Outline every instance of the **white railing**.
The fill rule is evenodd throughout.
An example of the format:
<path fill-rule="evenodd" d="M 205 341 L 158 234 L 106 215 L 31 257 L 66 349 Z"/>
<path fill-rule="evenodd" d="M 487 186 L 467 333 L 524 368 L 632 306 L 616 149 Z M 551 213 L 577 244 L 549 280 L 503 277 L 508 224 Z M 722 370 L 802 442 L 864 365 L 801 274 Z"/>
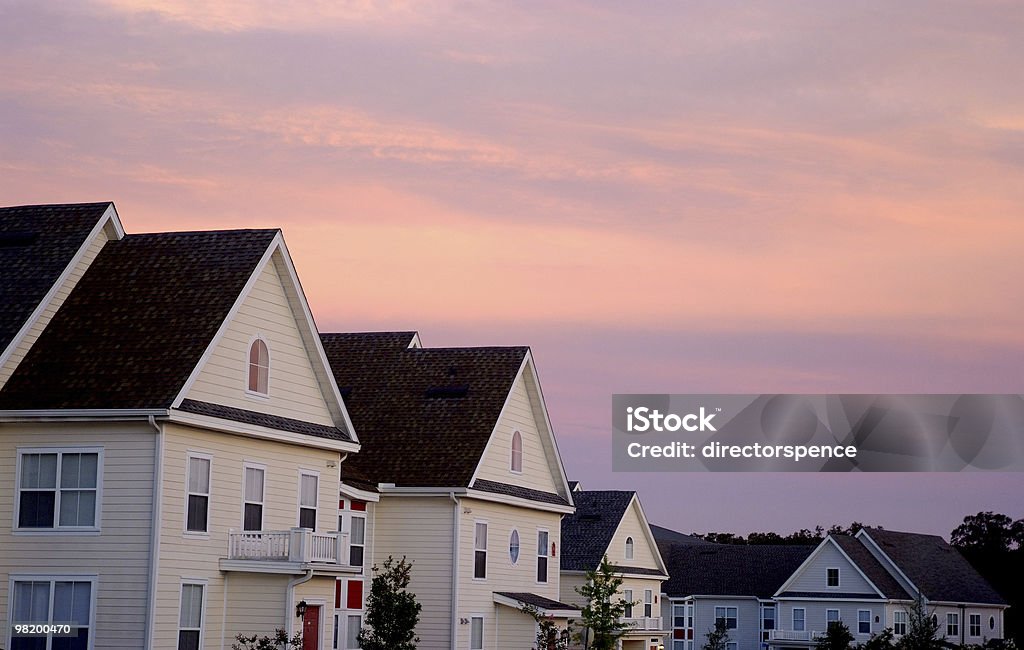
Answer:
<path fill-rule="evenodd" d="M 770 640 L 777 641 L 804 641 L 809 642 L 814 640 L 818 637 L 822 636 L 822 633 L 814 631 L 804 631 L 782 630 L 777 629 L 770 631 Z"/>
<path fill-rule="evenodd" d="M 295 528 L 285 531 L 229 531 L 228 560 L 249 560 L 282 561 L 304 563 L 348 564 L 348 532 L 318 533 L 306 528 Z"/>
<path fill-rule="evenodd" d="M 626 617 L 621 620 L 635 630 L 656 631 L 661 630 L 661 617 Z"/>

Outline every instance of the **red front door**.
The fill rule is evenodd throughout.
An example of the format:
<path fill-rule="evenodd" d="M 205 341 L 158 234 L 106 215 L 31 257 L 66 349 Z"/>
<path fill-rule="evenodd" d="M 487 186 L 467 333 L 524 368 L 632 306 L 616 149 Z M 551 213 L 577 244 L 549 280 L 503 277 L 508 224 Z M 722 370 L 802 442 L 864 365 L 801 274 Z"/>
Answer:
<path fill-rule="evenodd" d="M 308 606 L 303 617 L 302 646 L 302 650 L 319 650 L 320 626 L 320 612 L 321 608 L 318 606 Z"/>

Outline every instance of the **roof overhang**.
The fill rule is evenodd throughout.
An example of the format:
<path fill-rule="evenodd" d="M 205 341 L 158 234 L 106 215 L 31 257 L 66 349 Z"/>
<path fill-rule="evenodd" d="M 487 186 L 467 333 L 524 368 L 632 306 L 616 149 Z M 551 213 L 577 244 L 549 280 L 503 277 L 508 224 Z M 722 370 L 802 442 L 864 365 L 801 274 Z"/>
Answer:
<path fill-rule="evenodd" d="M 351 499 L 377 503 L 381 497 L 379 493 L 361 489 L 346 483 L 343 480 L 340 485 L 340 494 Z"/>
<path fill-rule="evenodd" d="M 564 514 L 570 514 L 575 511 L 575 507 L 570 505 L 562 505 L 549 503 L 518 497 L 473 489 L 466 489 L 466 496 L 470 498 L 515 506 Z"/>
<path fill-rule="evenodd" d="M 582 616 L 581 610 L 564 604 L 565 608 L 545 608 L 537 607 L 538 613 L 543 616 L 549 616 L 555 618 L 570 618 Z M 493 593 L 493 599 L 494 603 L 519 610 L 528 603 L 497 593 Z"/>
<path fill-rule="evenodd" d="M 261 426 L 186 412 L 172 409 L 167 421 L 175 424 L 206 429 L 253 438 L 271 440 L 303 446 L 347 453 L 358 452 L 360 446 L 357 442 L 336 440 L 315 436 L 283 431 Z"/>
<path fill-rule="evenodd" d="M 0 411 L 0 422 L 60 421 L 129 420 L 147 419 L 151 417 L 167 417 L 170 412 L 166 409 L 37 409 L 35 410 L 6 410 Z"/>

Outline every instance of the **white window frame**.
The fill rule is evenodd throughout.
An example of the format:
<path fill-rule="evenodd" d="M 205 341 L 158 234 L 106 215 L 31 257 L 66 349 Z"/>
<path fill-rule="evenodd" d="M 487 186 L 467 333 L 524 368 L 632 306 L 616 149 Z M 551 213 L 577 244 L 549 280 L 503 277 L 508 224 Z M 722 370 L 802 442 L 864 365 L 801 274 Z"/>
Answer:
<path fill-rule="evenodd" d="M 251 337 L 247 346 L 245 354 L 244 375 L 245 396 L 255 398 L 262 400 L 268 400 L 270 395 L 270 371 L 272 364 L 272 356 L 269 343 L 266 337 L 258 334 Z M 263 393 L 251 389 L 249 385 L 249 379 L 250 367 L 252 363 L 251 353 L 253 344 L 258 340 L 261 341 L 267 349 L 267 391 Z"/>
<path fill-rule="evenodd" d="M 739 629 L 738 622 L 738 618 L 739 608 L 736 606 L 716 606 L 714 610 L 714 619 L 716 627 L 719 618 L 724 619 L 727 630 L 734 629 Z M 729 618 L 733 618 L 737 623 L 732 627 L 727 626 Z M 729 610 L 735 610 L 735 615 L 731 617 L 729 615 Z M 724 616 L 719 616 L 719 610 L 724 610 Z"/>
<path fill-rule="evenodd" d="M 766 630 L 764 623 L 766 619 L 765 612 L 769 610 L 773 611 L 773 616 L 771 619 L 773 622 L 773 629 L 777 629 L 778 625 L 778 616 L 779 612 L 776 604 L 771 604 L 763 603 L 760 608 L 761 628 L 762 632 Z"/>
<path fill-rule="evenodd" d="M 534 577 L 536 584 L 550 584 L 551 572 L 551 564 L 549 554 L 549 550 L 551 542 L 551 535 L 549 530 L 545 528 L 538 528 L 536 538 L 537 543 L 536 561 Z M 538 578 L 541 557 L 545 562 L 545 580 L 541 582 Z M 543 556 L 539 551 L 539 538 L 542 533 L 547 535 Z"/>
<path fill-rule="evenodd" d="M 18 535 L 97 535 L 101 533 L 103 489 L 104 446 L 60 447 L 19 447 L 16 454 L 14 502 L 13 507 L 12 533 Z M 60 526 L 60 508 L 62 461 L 64 453 L 69 454 L 97 453 L 97 472 L 96 501 L 93 526 Z M 55 484 L 54 527 L 48 528 L 39 528 L 31 527 L 23 528 L 19 526 L 20 516 L 22 457 L 26 454 L 57 454 L 57 466 Z"/>
<path fill-rule="evenodd" d="M 791 614 L 793 631 L 806 631 L 806 608 L 793 608 Z M 797 620 L 796 613 L 801 612 L 800 625 L 800 629 L 797 628 Z"/>
<path fill-rule="evenodd" d="M 895 610 L 893 613 L 893 631 L 895 636 L 901 636 L 906 635 L 909 629 L 909 615 L 907 611 L 903 610 Z M 903 629 L 902 633 L 898 631 L 900 625 Z M 901 618 L 903 620 L 897 620 Z"/>
<path fill-rule="evenodd" d="M 980 613 L 970 613 L 968 616 L 968 636 L 972 638 L 980 638 L 982 635 L 982 617 Z M 977 635 L 973 632 L 975 624 L 975 618 L 977 621 Z"/>
<path fill-rule="evenodd" d="M 512 474 L 522 474 L 524 461 L 525 451 L 524 447 L 525 443 L 522 433 L 518 430 L 514 430 L 512 435 L 510 438 L 510 448 L 509 469 Z M 520 443 L 519 458 L 519 468 L 518 471 L 515 467 L 516 454 L 515 453 L 515 441 L 517 435 Z"/>
<path fill-rule="evenodd" d="M 947 612 L 946 617 L 946 632 L 945 636 L 950 637 L 958 637 L 960 633 L 960 627 L 959 612 Z M 953 628 L 952 632 L 949 630 Z"/>
<path fill-rule="evenodd" d="M 358 567 L 365 568 L 367 559 L 366 552 L 366 543 L 368 519 L 366 515 L 365 511 L 349 511 L 348 516 L 349 550 L 349 557 L 345 558 L 351 563 L 351 549 L 354 547 L 361 547 L 363 551 L 362 558 L 362 564 Z M 361 520 L 363 529 L 363 539 L 362 543 L 354 543 L 354 526 L 353 522 L 357 519 Z"/>
<path fill-rule="evenodd" d="M 653 617 L 653 591 L 650 589 L 645 589 L 644 592 L 644 602 L 643 600 L 644 616 L 645 618 L 649 618 Z"/>
<path fill-rule="evenodd" d="M 183 592 L 186 585 L 202 587 L 202 595 L 200 615 L 199 638 L 198 647 L 203 648 L 205 621 L 207 612 L 208 586 L 208 581 L 204 578 L 182 578 L 179 584 L 179 589 L 177 617 L 174 648 L 177 649 L 181 630 L 191 630 L 195 628 L 182 628 L 180 624 L 181 622 L 181 609 Z"/>
<path fill-rule="evenodd" d="M 633 589 L 623 589 L 623 600 L 625 604 L 624 614 L 624 618 L 634 618 L 633 613 L 634 615 L 633 608 L 634 607 L 633 600 Z"/>
<path fill-rule="evenodd" d="M 825 572 L 826 576 L 826 589 L 840 589 L 841 583 L 841 571 L 840 567 L 827 567 Z M 836 585 L 829 585 L 829 572 L 834 571 L 836 572 Z"/>
<path fill-rule="evenodd" d="M 842 622 L 842 615 L 840 609 L 832 608 L 827 608 L 825 611 L 825 621 L 826 631 L 830 623 L 835 622 Z M 836 619 L 832 622 L 829 618 L 830 612 L 836 612 Z"/>
<path fill-rule="evenodd" d="M 486 624 L 485 617 L 481 614 L 471 614 L 469 620 L 470 620 L 470 624 L 467 642 L 468 650 L 483 650 L 486 645 Z M 479 648 L 474 648 L 472 636 L 473 636 L 473 622 L 476 620 L 480 620 L 480 628 L 481 632 L 480 637 L 480 644 Z"/>
<path fill-rule="evenodd" d="M 871 610 L 858 609 L 857 617 L 858 615 L 857 624 L 858 625 L 857 632 L 859 634 L 871 634 L 872 630 L 872 614 Z M 868 614 L 867 621 L 868 629 L 866 632 L 862 631 L 860 627 L 863 622 L 860 615 L 865 613 Z"/>
<path fill-rule="evenodd" d="M 320 494 L 321 484 L 319 471 L 306 469 L 299 469 L 297 481 L 296 512 L 296 526 L 301 528 L 301 512 L 303 508 L 310 509 L 302 504 L 302 478 L 305 476 L 311 476 L 315 478 L 317 487 L 316 492 L 316 502 L 312 509 L 314 510 L 314 528 L 312 529 L 315 533 L 319 522 L 320 506 Z"/>
<path fill-rule="evenodd" d="M 186 453 L 183 514 L 183 532 L 186 537 L 209 538 L 210 534 L 212 499 L 214 467 L 212 454 L 205 452 L 188 449 Z M 188 529 L 188 504 L 191 493 L 189 489 L 190 481 L 191 462 L 193 458 L 204 459 L 209 462 L 208 492 L 204 494 L 207 498 L 206 531 L 192 531 Z M 193 493 L 197 495 L 202 495 L 202 493 Z"/>
<path fill-rule="evenodd" d="M 482 582 L 487 580 L 489 564 L 489 555 L 488 551 L 490 535 L 489 521 L 480 519 L 474 520 L 473 535 L 473 568 L 472 575 L 474 581 Z M 477 559 L 477 554 L 482 552 L 484 557 L 483 566 L 483 576 L 479 577 L 476 574 Z M 483 549 L 477 546 L 477 531 L 480 526 L 484 526 L 484 535 L 485 537 Z"/>
<path fill-rule="evenodd" d="M 97 595 L 99 578 L 97 574 L 19 574 L 9 574 L 8 585 L 7 627 L 4 634 L 0 634 L 0 639 L 4 640 L 8 649 L 12 646 L 15 584 L 17 582 L 50 582 L 50 588 L 48 617 L 52 623 L 55 589 L 54 582 L 87 582 L 91 583 L 90 592 L 89 630 L 88 650 L 94 650 L 96 633 L 96 615 Z M 53 640 L 47 639 L 47 649 L 51 646 Z"/>
<path fill-rule="evenodd" d="M 344 635 L 339 634 L 339 640 L 342 645 L 338 646 L 339 650 L 358 650 L 358 645 L 353 649 L 348 646 L 348 633 L 350 632 L 351 618 L 359 618 L 359 627 L 361 631 L 363 623 L 363 615 L 362 610 L 344 610 L 339 616 L 344 619 Z"/>
<path fill-rule="evenodd" d="M 522 556 L 522 537 L 517 528 L 513 528 L 510 532 L 509 537 L 509 561 L 512 566 L 517 566 Z M 517 547 L 516 556 L 513 560 L 512 553 L 512 544 L 513 536 L 515 536 Z"/>
<path fill-rule="evenodd" d="M 672 603 L 671 615 L 672 617 L 672 629 L 686 629 L 686 607 L 685 603 Z M 680 626 L 675 623 L 680 617 L 684 625 Z M 682 614 L 677 614 L 677 608 L 682 610 Z"/>
<path fill-rule="evenodd" d="M 261 508 L 260 530 L 263 530 L 266 517 L 266 487 L 267 476 L 266 465 L 259 463 L 246 461 L 243 462 L 242 479 L 242 500 L 241 523 L 241 530 L 245 531 L 245 510 L 247 504 L 259 504 Z M 246 497 L 246 471 L 250 469 L 257 470 L 263 472 L 262 491 L 260 497 L 260 501 L 248 501 Z"/>
<path fill-rule="evenodd" d="M 627 537 L 624 543 L 624 558 L 627 560 L 633 560 L 635 553 L 635 544 L 634 540 L 632 536 L 627 536 Z"/>

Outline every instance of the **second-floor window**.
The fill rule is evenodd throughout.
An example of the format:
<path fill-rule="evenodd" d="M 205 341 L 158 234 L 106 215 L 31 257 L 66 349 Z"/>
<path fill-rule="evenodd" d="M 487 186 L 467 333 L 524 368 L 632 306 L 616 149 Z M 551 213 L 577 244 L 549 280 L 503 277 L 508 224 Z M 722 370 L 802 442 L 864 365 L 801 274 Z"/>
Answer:
<path fill-rule="evenodd" d="M 773 605 L 764 605 L 761 609 L 761 618 L 762 642 L 766 642 L 769 641 L 770 631 L 776 629 L 776 607 Z"/>
<path fill-rule="evenodd" d="M 20 474 L 17 485 L 17 529 L 54 529 L 59 530 L 92 529 L 98 527 L 99 488 L 101 471 L 99 450 L 18 450 L 18 466 Z"/>
<path fill-rule="evenodd" d="M 349 562 L 351 566 L 360 567 L 364 566 L 365 535 L 366 517 L 358 515 L 351 515 L 350 545 L 350 555 Z"/>
<path fill-rule="evenodd" d="M 520 537 L 517 529 L 513 529 L 510 535 L 509 546 L 509 554 L 511 562 L 515 566 L 518 562 L 520 551 Z"/>
<path fill-rule="evenodd" d="M 841 619 L 840 614 L 840 610 L 836 609 L 826 609 L 826 631 L 829 625 L 833 623 L 840 622 Z"/>
<path fill-rule="evenodd" d="M 487 576 L 487 544 L 488 528 L 487 523 L 483 522 L 475 522 L 474 549 L 474 578 L 479 579 L 485 579 Z"/>
<path fill-rule="evenodd" d="M 969 635 L 973 637 L 981 637 L 981 614 L 969 614 Z"/>
<path fill-rule="evenodd" d="M 263 527 L 264 491 L 265 470 L 261 467 L 251 466 L 245 466 L 244 473 L 243 531 L 260 531 Z"/>
<path fill-rule="evenodd" d="M 959 636 L 959 613 L 947 613 L 946 630 L 946 636 L 954 637 Z"/>
<path fill-rule="evenodd" d="M 826 587 L 831 588 L 838 588 L 840 585 L 840 568 L 826 568 Z"/>
<path fill-rule="evenodd" d="M 511 447 L 510 468 L 513 473 L 521 473 L 523 465 L 523 440 L 520 431 L 515 431 L 512 436 L 511 443 Z"/>
<path fill-rule="evenodd" d="M 649 618 L 653 616 L 653 591 L 649 589 L 644 591 L 644 616 Z"/>
<path fill-rule="evenodd" d="M 248 391 L 255 394 L 264 396 L 268 395 L 269 381 L 269 350 L 267 344 L 261 338 L 256 338 L 250 346 L 248 364 Z"/>
<path fill-rule="evenodd" d="M 298 525 L 303 528 L 316 529 L 318 502 L 318 475 L 310 473 L 301 473 L 299 483 L 300 487 L 299 504 L 299 520 Z"/>
<path fill-rule="evenodd" d="M 720 622 L 724 625 L 726 629 L 736 629 L 738 625 L 738 607 L 715 607 L 715 623 L 717 627 Z"/>
<path fill-rule="evenodd" d="M 893 631 L 895 635 L 906 635 L 908 627 L 908 612 L 904 611 L 895 611 L 893 615 Z"/>
<path fill-rule="evenodd" d="M 186 518 L 186 531 L 203 533 L 208 532 L 208 521 L 210 494 L 210 478 L 211 460 L 209 456 L 188 455 L 188 464 Z"/>
<path fill-rule="evenodd" d="M 547 583 L 548 579 L 548 551 L 549 533 L 546 531 L 538 531 L 537 568 L 537 574 L 536 578 L 538 583 Z"/>
<path fill-rule="evenodd" d="M 634 605 L 633 596 L 633 592 L 630 588 L 623 591 L 623 600 L 625 605 L 624 614 L 624 618 L 633 618 L 633 609 Z"/>
<path fill-rule="evenodd" d="M 625 559 L 630 560 L 634 559 L 634 541 L 632 537 L 627 537 L 625 541 L 625 552 L 624 550 Z"/>
<path fill-rule="evenodd" d="M 858 610 L 858 634 L 871 634 L 871 612 L 868 610 Z"/>
<path fill-rule="evenodd" d="M 792 612 L 793 626 L 793 631 L 806 631 L 806 626 L 805 615 L 806 617 L 805 609 L 801 608 L 794 608 Z"/>

